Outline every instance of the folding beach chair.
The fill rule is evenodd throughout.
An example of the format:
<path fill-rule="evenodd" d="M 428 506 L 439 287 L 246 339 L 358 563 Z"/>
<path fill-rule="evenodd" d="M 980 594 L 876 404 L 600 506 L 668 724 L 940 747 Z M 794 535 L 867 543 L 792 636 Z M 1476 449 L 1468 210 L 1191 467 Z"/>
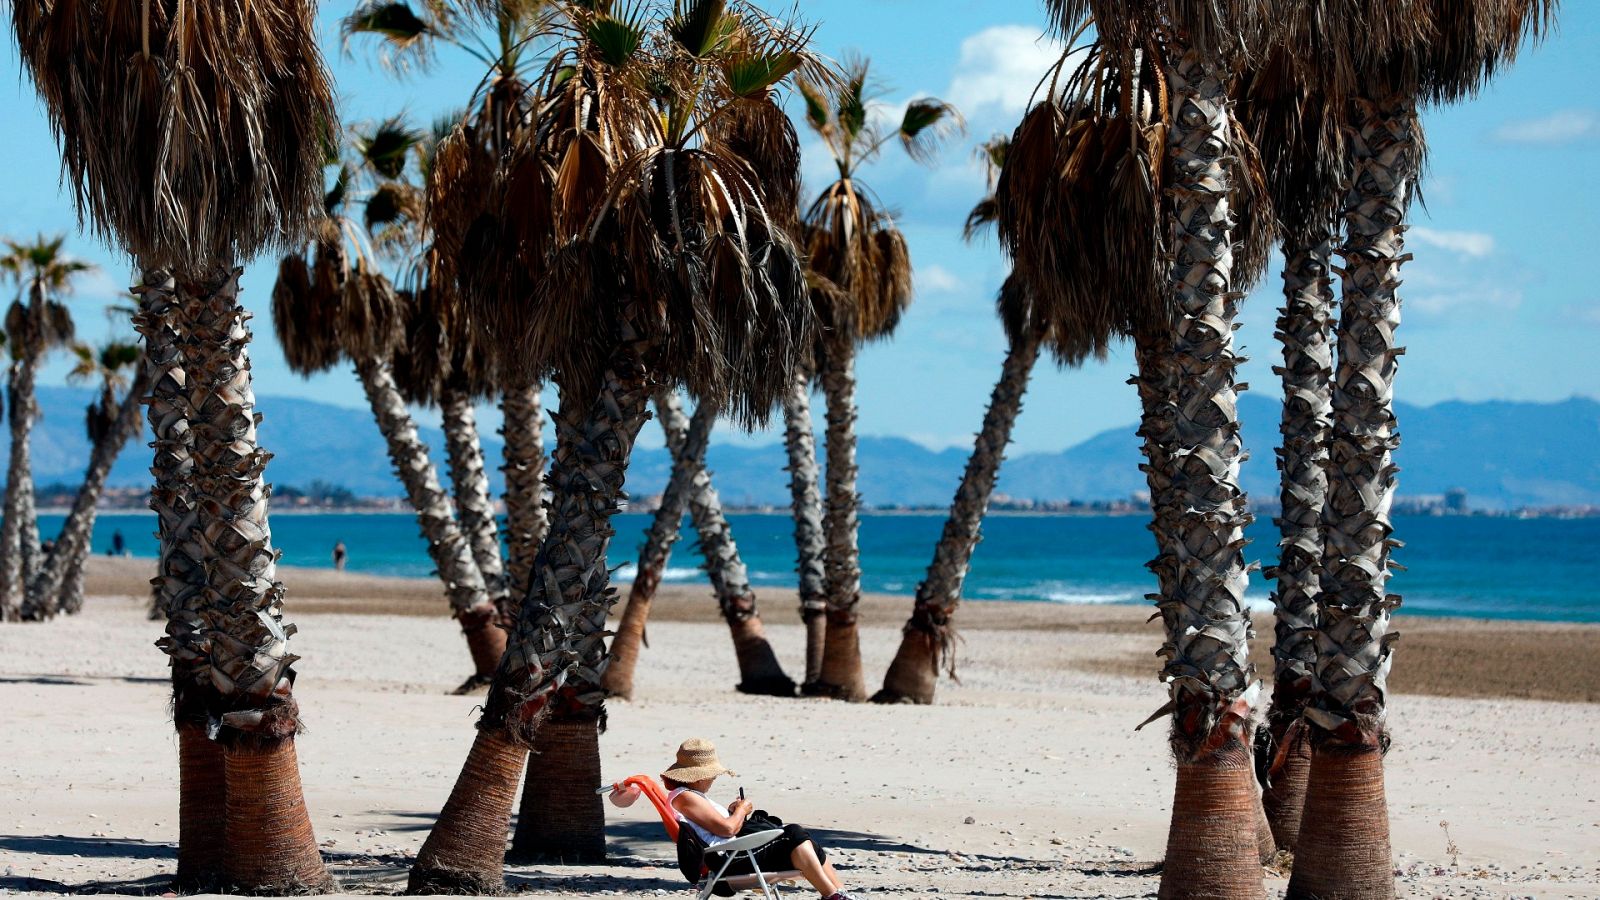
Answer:
<path fill-rule="evenodd" d="M 765 900 L 781 900 L 778 883 L 798 881 L 804 876 L 797 870 L 766 872 L 760 870 L 755 853 L 783 835 L 782 829 L 773 829 L 742 836 L 718 846 L 715 851 L 727 857 L 718 872 L 712 873 L 704 862 L 703 847 L 691 829 L 681 829 L 677 812 L 670 804 L 666 790 L 650 776 L 636 775 L 616 784 L 599 788 L 596 793 L 612 794 L 619 785 L 632 785 L 638 787 L 656 809 L 669 839 L 678 847 L 679 866 L 687 881 L 700 889 L 699 900 L 706 900 L 713 895 L 732 896 L 738 892 L 760 890 Z M 749 859 L 754 875 L 726 875 L 726 870 L 740 857 Z"/>

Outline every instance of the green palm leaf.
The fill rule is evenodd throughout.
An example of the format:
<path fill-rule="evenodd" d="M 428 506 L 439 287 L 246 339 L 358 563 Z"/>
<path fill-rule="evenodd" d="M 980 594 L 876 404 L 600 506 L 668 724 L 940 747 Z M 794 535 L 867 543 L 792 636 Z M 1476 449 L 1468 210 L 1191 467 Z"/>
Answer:
<path fill-rule="evenodd" d="M 726 15 L 726 0 L 678 0 L 675 14 L 667 18 L 664 26 L 672 38 L 692 56 L 699 59 L 710 56 L 722 47 L 737 28 L 737 20 Z"/>
<path fill-rule="evenodd" d="M 764 95 L 766 91 L 802 66 L 803 60 L 798 54 L 790 52 L 781 53 L 742 57 L 734 60 L 725 67 L 728 89 L 735 96 L 741 98 L 752 98 Z"/>
<path fill-rule="evenodd" d="M 586 38 L 600 53 L 605 62 L 614 67 L 620 67 L 627 63 L 641 47 L 645 34 L 642 23 L 636 16 L 626 19 L 619 19 L 609 15 L 602 15 L 595 18 L 585 29 Z"/>
<path fill-rule="evenodd" d="M 343 20 L 342 29 L 346 37 L 356 34 L 367 34 L 381 37 L 401 47 L 409 47 L 435 31 L 429 22 L 416 14 L 408 4 L 399 0 L 386 0 L 386 2 L 365 2 Z"/>

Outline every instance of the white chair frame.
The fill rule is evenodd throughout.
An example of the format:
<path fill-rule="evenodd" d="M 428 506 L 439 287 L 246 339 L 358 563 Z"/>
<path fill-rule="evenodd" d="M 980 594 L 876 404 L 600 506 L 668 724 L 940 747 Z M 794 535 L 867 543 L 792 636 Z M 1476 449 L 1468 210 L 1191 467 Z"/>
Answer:
<path fill-rule="evenodd" d="M 725 884 L 736 891 L 760 889 L 765 900 L 782 900 L 777 886 L 780 881 L 791 881 L 801 877 L 802 873 L 793 870 L 780 872 L 763 872 L 754 853 L 781 837 L 784 832 L 780 828 L 753 833 L 721 844 L 711 850 L 726 857 L 720 869 L 704 881 L 698 900 L 709 900 L 717 884 Z M 749 859 L 753 871 L 751 875 L 725 876 L 726 870 L 741 856 Z"/>

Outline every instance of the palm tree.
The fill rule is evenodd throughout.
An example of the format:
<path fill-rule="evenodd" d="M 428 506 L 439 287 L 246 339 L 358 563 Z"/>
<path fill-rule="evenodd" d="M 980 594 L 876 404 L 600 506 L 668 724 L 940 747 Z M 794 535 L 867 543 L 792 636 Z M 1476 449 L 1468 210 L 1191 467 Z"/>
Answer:
<path fill-rule="evenodd" d="M 82 608 L 84 569 L 96 516 L 96 505 L 110 470 L 125 443 L 140 430 L 141 402 L 148 387 L 142 351 L 136 343 L 111 340 L 95 349 L 83 344 L 72 345 L 77 362 L 67 376 L 70 381 L 100 380 L 100 396 L 88 405 L 86 427 L 92 450 L 88 467 L 71 509 L 41 569 L 28 587 L 24 618 L 47 618 L 59 612 L 73 614 Z M 130 370 L 135 374 L 130 385 L 126 372 Z"/>
<path fill-rule="evenodd" d="M 1255 762 L 1264 791 L 1265 809 L 1277 847 L 1294 850 L 1298 835 L 1310 758 L 1304 727 L 1296 727 L 1311 689 L 1316 659 L 1316 598 L 1324 555 L 1320 521 L 1326 500 L 1329 439 L 1332 425 L 1333 321 L 1332 255 L 1337 239 L 1342 185 L 1349 183 L 1347 155 L 1341 121 L 1327 95 L 1311 86 L 1318 80 L 1282 45 L 1246 70 L 1236 87 L 1239 117 L 1261 157 L 1284 256 L 1284 304 L 1277 322 L 1277 335 L 1283 347 L 1283 364 L 1273 369 L 1281 378 L 1284 400 L 1277 457 L 1281 476 L 1278 563 L 1263 574 L 1277 583 L 1272 598 L 1275 617 L 1274 688 L 1264 727 L 1258 731 Z"/>
<path fill-rule="evenodd" d="M 1388 515 L 1396 483 L 1392 454 L 1399 443 L 1392 393 L 1400 350 L 1395 341 L 1401 310 L 1399 291 L 1407 216 L 1425 150 L 1418 112 L 1421 103 L 1452 103 L 1475 92 L 1498 70 L 1512 61 L 1527 37 L 1537 38 L 1553 21 L 1555 0 L 1475 0 L 1469 3 L 1416 0 L 1360 8 L 1356 13 L 1298 20 L 1287 41 L 1289 58 L 1308 73 L 1307 86 L 1335 99 L 1326 107 L 1345 131 L 1347 178 L 1340 203 L 1345 235 L 1336 255 L 1344 261 L 1332 394 L 1327 493 L 1321 512 L 1323 547 L 1316 601 L 1315 660 L 1302 718 L 1311 756 L 1289 897 L 1391 897 L 1394 889 L 1382 759 L 1389 740 L 1386 724 L 1386 678 L 1393 661 L 1390 617 L 1400 598 L 1386 591 L 1394 530 Z"/>
<path fill-rule="evenodd" d="M 0 611 L 15 604 L 40 571 L 41 554 L 31 470 L 31 431 L 38 415 L 35 388 L 38 366 L 50 351 L 71 343 L 74 331 L 71 314 L 59 298 L 71 292 L 74 278 L 92 269 L 92 265 L 72 258 L 63 253 L 64 235 L 48 238 L 41 235 L 29 244 L 7 240 L 5 253 L 0 256 L 0 271 L 16 282 L 20 295 L 9 308 L 4 321 L 11 361 L 8 371 L 8 392 L 10 407 L 10 455 L 7 470 L 3 524 L 0 528 Z M 24 618 L 42 618 L 50 614 L 25 601 L 21 613 Z"/>
<path fill-rule="evenodd" d="M 803 85 L 808 124 L 819 135 L 838 168 L 839 178 L 823 190 L 802 217 L 810 268 L 819 279 L 813 294 L 823 331 L 817 351 L 822 390 L 827 400 L 825 554 L 827 604 L 824 654 L 819 681 L 806 686 L 807 692 L 858 701 L 866 699 L 857 628 L 861 578 L 858 539 L 859 496 L 856 491 L 854 361 L 859 344 L 891 335 L 912 298 L 911 262 L 904 237 L 858 177 L 860 167 L 876 158 L 887 143 L 897 140 L 914 161 L 931 162 L 941 141 L 962 128 L 956 108 L 933 97 L 913 100 L 894 129 L 880 128 L 881 101 L 865 58 L 846 61 L 844 86 L 833 102 L 812 85 Z"/>
<path fill-rule="evenodd" d="M 327 370 L 346 358 L 355 368 L 399 479 L 418 518 L 419 527 L 471 654 L 475 670 L 459 690 L 469 690 L 487 682 L 504 648 L 504 631 L 496 626 L 497 610 L 406 403 L 396 362 L 438 360 L 438 325 L 413 292 L 398 292 L 382 270 L 383 258 L 408 262 L 420 251 L 421 189 L 407 180 L 423 136 L 395 118 L 351 130 L 351 161 L 341 166 L 324 200 L 325 218 L 309 248 L 283 258 L 273 296 L 273 320 L 290 369 L 305 375 Z M 437 343 L 402 351 L 402 342 L 423 340 L 429 334 Z M 359 223 L 353 212 L 358 201 L 361 207 Z"/>
<path fill-rule="evenodd" d="M 675 393 L 665 390 L 657 392 L 654 402 L 673 461 L 672 476 L 657 516 L 641 552 L 640 568 L 612 644 L 612 662 L 603 681 L 611 693 L 632 696 L 632 680 L 650 604 L 679 533 L 678 523 L 686 507 L 698 535 L 705 567 L 724 618 L 729 625 L 740 672 L 740 692 L 793 697 L 796 685 L 783 671 L 762 629 L 754 592 L 705 460 L 710 431 L 717 418 L 715 404 L 700 403 L 691 421 Z"/>
<path fill-rule="evenodd" d="M 300 716 L 292 694 L 291 626 L 284 625 L 267 513 L 264 452 L 258 447 L 245 311 L 237 301 L 238 262 L 271 245 L 297 240 L 318 206 L 322 138 L 336 117 L 313 31 L 313 7 L 303 0 L 224 0 L 212 3 L 117 3 L 98 0 L 65 4 L 25 0 L 11 6 L 24 64 L 44 99 L 82 218 L 129 253 L 141 269 L 139 327 L 153 371 L 149 413 L 156 441 L 152 503 L 160 518 L 161 562 L 158 583 L 169 618 L 163 647 L 173 658 L 174 706 L 180 737 L 180 882 L 221 881 L 245 890 L 320 889 L 330 885 L 300 792 L 294 741 Z"/>
<path fill-rule="evenodd" d="M 1104 347 L 1105 337 L 1073 333 L 1070 322 L 1052 322 L 1057 310 L 1036 301 L 1024 278 L 1008 276 L 997 297 L 997 309 L 1007 336 L 1009 348 L 989 406 L 925 579 L 919 584 L 912 614 L 904 628 L 902 642 L 874 702 L 932 703 L 939 669 L 947 665 L 953 674 L 955 633 L 951 624 L 973 551 L 980 539 L 980 530 L 1031 372 L 1042 349 L 1050 349 L 1062 364 L 1075 364 Z M 988 169 L 989 194 L 970 213 L 964 232 L 968 240 L 998 219 L 997 179 L 1005 167 L 1011 140 L 1002 134 L 983 145 L 978 153 Z"/>
<path fill-rule="evenodd" d="M 797 69 L 820 78 L 825 71 L 805 50 L 808 35 L 741 3 L 699 0 L 679 4 L 656 30 L 639 10 L 606 12 L 578 3 L 561 5 L 549 66 L 538 82 L 539 119 L 519 136 L 486 194 L 488 254 L 473 257 L 512 277 L 475 301 L 491 303 L 508 346 L 517 346 L 523 367 L 555 374 L 561 390 L 557 445 L 550 463 L 551 525 L 462 774 L 412 869 L 410 890 L 499 890 L 503 885 L 504 837 L 521 767 L 530 746 L 550 747 L 536 763 L 565 773 L 573 794 L 548 797 L 543 812 L 565 833 L 564 846 L 545 848 L 573 860 L 603 854 L 603 811 L 591 789 L 599 770 L 598 734 L 604 715 L 605 626 L 612 601 L 606 553 L 631 451 L 656 386 L 678 383 L 700 398 L 713 398 L 740 424 L 756 424 L 775 405 L 792 374 L 797 348 L 811 337 L 799 251 L 765 211 L 755 167 L 722 143 L 729 123 L 742 116 L 782 116 L 769 94 Z M 461 196 L 454 160 L 480 146 L 463 138 L 442 146 L 434 196 Z"/>
<path fill-rule="evenodd" d="M 801 618 L 806 630 L 806 659 L 803 686 L 820 682 L 825 651 L 827 622 L 826 541 L 822 493 L 818 469 L 811 405 L 811 377 L 804 368 L 796 373 L 793 384 L 783 402 L 787 464 L 797 558 L 796 567 Z"/>
<path fill-rule="evenodd" d="M 1155 598 L 1168 636 L 1161 653 L 1170 701 L 1148 721 L 1171 715 L 1171 741 L 1178 765 L 1175 801 L 1161 896 L 1259 896 L 1262 892 L 1256 835 L 1260 803 L 1251 764 L 1253 702 L 1258 691 L 1248 657 L 1250 627 L 1243 529 L 1250 519 L 1236 474 L 1243 455 L 1237 416 L 1232 324 L 1245 285 L 1265 254 L 1259 214 L 1249 196 L 1260 182 L 1253 155 L 1228 113 L 1229 58 L 1258 35 L 1258 24 L 1241 16 L 1245 4 L 1050 2 L 1064 34 L 1080 34 L 1091 12 L 1100 39 L 1069 84 L 1066 108 L 1036 107 L 1019 129 L 1011 152 L 1019 161 L 1000 193 L 1022 208 L 1002 234 L 1039 297 L 1065 291 L 1091 328 L 1132 334 L 1140 370 L 1138 380 L 1158 558 L 1151 563 L 1161 588 Z"/>
<path fill-rule="evenodd" d="M 611 658 L 602 679 L 602 686 L 609 696 L 632 700 L 634 676 L 641 646 L 645 644 L 645 634 L 651 605 L 669 561 L 672 548 L 681 537 L 681 523 L 688 501 L 689 486 L 703 466 L 705 453 L 716 417 L 709 414 L 686 418 L 674 393 L 662 389 L 654 400 L 672 462 L 671 472 L 641 549 L 634 579 L 611 645 Z"/>
<path fill-rule="evenodd" d="M 381 64 L 398 73 L 428 67 L 437 51 L 447 46 L 472 57 L 487 69 L 461 122 L 480 152 L 456 156 L 455 163 L 474 169 L 454 176 L 480 182 L 493 177 L 493 167 L 528 118 L 534 102 L 527 83 L 536 57 L 529 46 L 548 20 L 548 0 L 481 0 L 459 4 L 430 0 L 416 7 L 398 0 L 366 0 L 342 21 L 347 44 L 357 37 L 378 41 Z M 441 407 L 457 509 L 480 569 L 505 622 L 515 618 L 515 607 L 528 588 L 530 567 L 545 527 L 542 422 L 538 382 L 514 366 L 490 372 L 488 359 L 478 369 L 484 393 L 499 393 L 503 420 L 507 554 L 502 557 L 469 390 L 455 377 L 428 401 Z M 440 198 L 429 213 L 447 244 L 471 229 L 482 197 Z M 438 255 L 433 279 L 452 302 L 463 279 L 452 267 L 452 254 Z M 451 315 L 460 326 L 453 342 L 459 344 L 484 331 L 458 310 Z"/>

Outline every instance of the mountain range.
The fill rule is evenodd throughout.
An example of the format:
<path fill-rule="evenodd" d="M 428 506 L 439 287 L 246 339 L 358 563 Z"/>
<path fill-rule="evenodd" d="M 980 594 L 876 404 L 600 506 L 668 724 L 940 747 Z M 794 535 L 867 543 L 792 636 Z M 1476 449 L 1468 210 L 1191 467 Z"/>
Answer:
<path fill-rule="evenodd" d="M 1452 401 L 1426 407 L 1398 405 L 1403 444 L 1397 455 L 1402 495 L 1441 494 L 1452 488 L 1466 489 L 1472 506 L 1490 509 L 1561 505 L 1600 505 L 1600 402 L 1584 397 L 1553 403 Z M 258 402 L 265 415 L 263 442 L 275 454 L 268 475 L 275 484 L 304 488 L 314 480 L 342 486 L 361 496 L 399 496 L 402 492 L 391 473 L 381 436 L 368 412 L 292 397 L 264 397 Z M 1075 446 L 1053 453 L 1024 453 L 1006 461 L 998 491 L 1022 500 L 1121 500 L 1145 488 L 1134 424 L 1106 430 Z M 932 450 L 901 437 L 865 436 L 859 440 L 860 491 L 868 505 L 940 505 L 948 503 L 967 458 L 966 449 Z M 42 416 L 32 443 L 37 483 L 76 483 L 90 451 L 82 426 L 89 390 L 48 386 L 38 389 Z M 765 446 L 713 445 L 709 460 L 725 502 L 737 505 L 787 505 L 784 447 L 776 442 Z M 1244 464 L 1243 485 L 1253 497 L 1276 497 L 1274 457 L 1280 406 L 1265 394 L 1245 394 L 1239 403 L 1245 438 L 1254 456 Z M 640 449 L 629 472 L 630 494 L 639 498 L 661 492 L 671 466 L 664 448 Z M 141 486 L 147 483 L 148 456 L 142 446 L 129 444 L 109 479 L 113 486 Z M 499 439 L 486 433 L 483 446 L 498 490 Z M 421 429 L 442 471 L 443 435 L 437 428 Z M 0 430 L 0 451 L 9 443 L 4 428 Z"/>

